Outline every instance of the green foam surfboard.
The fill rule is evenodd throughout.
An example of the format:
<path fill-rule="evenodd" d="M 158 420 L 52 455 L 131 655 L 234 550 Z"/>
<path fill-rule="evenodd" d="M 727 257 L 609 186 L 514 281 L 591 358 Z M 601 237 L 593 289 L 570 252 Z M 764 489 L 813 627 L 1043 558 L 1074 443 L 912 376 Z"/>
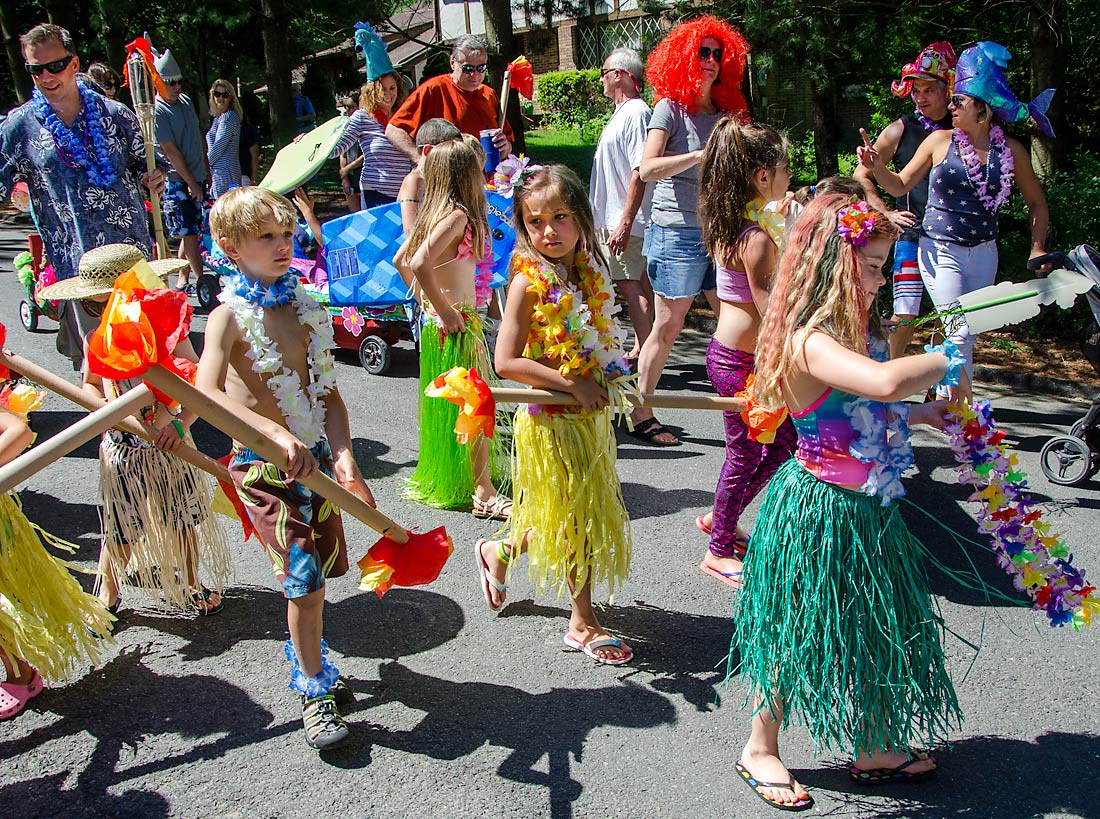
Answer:
<path fill-rule="evenodd" d="M 344 116 L 337 116 L 308 132 L 299 141 L 290 143 L 278 152 L 270 169 L 259 185 L 278 194 L 284 195 L 313 177 L 320 169 L 342 136 L 350 120 Z"/>

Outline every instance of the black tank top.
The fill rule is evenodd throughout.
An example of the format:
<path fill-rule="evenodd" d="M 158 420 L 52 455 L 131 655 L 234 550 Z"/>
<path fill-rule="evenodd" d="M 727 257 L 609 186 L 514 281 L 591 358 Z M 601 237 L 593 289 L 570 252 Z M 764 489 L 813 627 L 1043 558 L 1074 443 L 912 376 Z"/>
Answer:
<path fill-rule="evenodd" d="M 927 131 L 918 118 L 918 114 L 915 112 L 901 118 L 903 132 L 893 159 L 894 168 L 899 172 L 912 160 L 918 148 L 931 132 Z M 901 241 L 917 242 L 924 233 L 921 227 L 926 207 L 928 192 L 928 178 L 924 177 L 909 193 L 896 199 L 897 210 L 906 210 L 914 213 L 916 220 L 914 226 L 905 230 L 900 237 Z M 951 129 L 951 116 L 949 112 L 945 117 L 936 123 L 944 129 Z"/>

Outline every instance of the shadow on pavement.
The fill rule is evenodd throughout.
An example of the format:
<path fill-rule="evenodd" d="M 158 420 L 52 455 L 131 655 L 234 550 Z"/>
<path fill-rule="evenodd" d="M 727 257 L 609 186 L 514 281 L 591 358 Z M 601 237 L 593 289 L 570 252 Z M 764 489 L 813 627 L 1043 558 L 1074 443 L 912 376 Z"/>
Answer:
<path fill-rule="evenodd" d="M 860 788 L 849 780 L 846 767 L 791 770 L 804 786 L 837 792 L 836 799 L 882 819 L 946 819 L 981 816 L 1003 819 L 1027 819 L 1056 813 L 1098 819 L 1100 812 L 1093 785 L 1100 765 L 1100 735 L 1059 733 L 1042 734 L 1032 741 L 992 736 L 979 736 L 960 740 L 936 753 L 940 768 L 935 777 L 923 783 L 878 786 L 874 789 Z M 872 796 L 888 797 L 886 801 Z"/>
<path fill-rule="evenodd" d="M 46 711 L 59 717 L 46 726 L 32 730 L 26 736 L 0 743 L 0 758 L 9 759 L 48 742 L 89 734 L 96 741 L 72 789 L 60 792 L 61 781 L 52 777 L 30 783 L 17 783 L 0 789 L 0 802 L 7 817 L 9 805 L 19 804 L 25 816 L 167 816 L 166 806 L 160 797 L 137 790 L 119 797 L 107 792 L 127 781 L 163 773 L 187 764 L 219 758 L 227 752 L 301 730 L 298 720 L 282 725 L 273 725 L 273 714 L 254 702 L 245 691 L 218 678 L 205 675 L 172 676 L 153 673 L 142 664 L 142 651 L 130 650 L 68 687 L 46 691 L 29 705 L 29 711 Z M 152 735 L 178 735 L 189 750 L 148 762 L 119 767 L 126 750 L 142 746 Z M 78 812 L 67 810 L 79 799 Z"/>
<path fill-rule="evenodd" d="M 684 509 L 693 509 L 713 505 L 714 493 L 696 489 L 659 489 L 654 487 L 631 482 L 621 482 L 625 504 L 632 521 L 674 514 Z"/>
<path fill-rule="evenodd" d="M 455 760 L 477 751 L 487 743 L 511 751 L 496 772 L 508 781 L 544 787 L 548 790 L 551 819 L 573 817 L 573 805 L 585 787 L 575 776 L 571 764 L 581 762 L 588 733 L 604 727 L 646 728 L 675 722 L 674 709 L 665 697 L 631 682 L 593 689 L 556 688 L 541 694 L 530 694 L 512 686 L 478 682 L 453 682 L 418 673 L 394 661 L 380 666 L 380 681 L 373 686 L 372 697 L 361 702 L 360 711 L 393 702 L 424 713 L 423 719 L 411 730 L 393 732 L 376 724 L 356 731 L 375 745 L 443 760 Z M 344 753 L 326 754 L 326 761 L 341 767 L 356 768 L 369 763 L 370 748 L 351 747 Z M 539 763 L 546 756 L 546 773 Z M 600 770 L 594 770 L 591 777 L 598 779 Z"/>
<path fill-rule="evenodd" d="M 172 814 L 168 801 L 158 793 L 145 790 L 129 790 L 119 795 L 104 793 L 93 796 L 63 786 L 70 772 L 64 771 L 59 773 L 14 783 L 0 787 L 0 801 L 5 807 L 5 816 L 9 819 L 64 817 L 68 819 L 100 819 L 107 816 L 113 819 L 166 819 Z M 44 812 L 48 804 L 49 812 Z"/>

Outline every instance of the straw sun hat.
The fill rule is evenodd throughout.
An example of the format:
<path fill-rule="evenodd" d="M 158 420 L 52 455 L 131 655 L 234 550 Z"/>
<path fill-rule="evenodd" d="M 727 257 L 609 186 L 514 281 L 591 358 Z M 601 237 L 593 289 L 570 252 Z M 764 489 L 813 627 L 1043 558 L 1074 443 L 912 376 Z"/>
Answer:
<path fill-rule="evenodd" d="M 141 249 L 129 244 L 115 243 L 92 249 L 83 254 L 78 264 L 78 275 L 51 285 L 40 292 L 38 297 L 47 300 L 79 300 L 107 294 L 111 292 L 118 277 L 132 268 L 137 262 L 146 260 Z M 182 269 L 190 263 L 184 259 L 166 259 L 148 262 L 154 273 L 163 278 Z"/>

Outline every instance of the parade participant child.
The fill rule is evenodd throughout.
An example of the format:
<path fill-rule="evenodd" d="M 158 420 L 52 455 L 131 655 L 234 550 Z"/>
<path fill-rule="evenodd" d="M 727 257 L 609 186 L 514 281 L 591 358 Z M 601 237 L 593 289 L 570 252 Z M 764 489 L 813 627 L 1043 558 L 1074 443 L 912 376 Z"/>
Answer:
<path fill-rule="evenodd" d="M 332 325 L 326 310 L 300 289 L 298 279 L 289 269 L 295 214 L 289 201 L 257 186 L 231 190 L 217 201 L 211 213 L 212 236 L 239 268 L 220 295 L 222 303 L 209 315 L 196 384 L 205 394 L 232 408 L 239 417 L 285 448 L 289 464 L 284 473 L 236 442 L 229 471 L 287 598 L 289 637 L 284 650 L 292 665 L 290 688 L 300 694 L 307 744 L 320 750 L 345 742 L 349 732 L 335 704 L 338 670 L 326 656 L 327 646 L 322 638 L 325 579 L 344 575 L 349 568 L 340 511 L 298 481 L 320 469 L 373 505 L 373 499 L 353 458 L 347 410 L 336 385 Z"/>
<path fill-rule="evenodd" d="M 618 666 L 631 660 L 634 651 L 600 625 L 592 604 L 592 584 L 606 580 L 612 593 L 628 572 L 631 548 L 629 522 L 616 470 L 616 441 L 612 429 L 609 402 L 624 407 L 621 383 L 630 374 L 623 346 L 625 334 L 613 317 L 617 309 L 606 263 L 597 243 L 592 213 L 585 188 L 573 171 L 560 164 L 536 170 L 515 188 L 516 221 L 522 221 L 511 266 L 510 292 L 498 337 L 495 360 L 501 375 L 532 387 L 571 393 L 582 402 L 580 407 L 527 405 L 516 411 L 514 434 L 515 502 L 507 541 L 479 540 L 475 547 L 485 600 L 495 612 L 504 606 L 508 565 L 519 553 L 530 551 L 530 573 L 538 591 L 551 586 L 570 593 L 571 617 L 564 643 L 602 663 Z"/>
<path fill-rule="evenodd" d="M 732 648 L 756 702 L 750 737 L 735 767 L 756 794 L 773 806 L 787 810 L 808 810 L 814 801 L 791 776 L 779 757 L 778 732 L 793 716 L 805 725 L 816 746 L 854 748 L 851 779 L 863 783 L 920 779 L 935 770 L 935 758 L 914 750 L 914 744 L 935 741 L 961 719 L 958 703 L 944 664 L 941 628 L 921 562 L 923 548 L 907 530 L 896 499 L 905 493 L 899 477 L 914 462 L 906 424 L 944 425 L 944 402 L 908 406 L 899 400 L 935 384 L 958 385 L 963 357 L 950 341 L 931 353 L 889 360 L 886 343 L 869 324 L 872 302 L 885 280 L 882 270 L 897 230 L 883 213 L 839 194 L 815 197 L 789 235 L 757 346 L 754 398 L 764 407 L 788 406 L 798 434 L 796 455 L 779 469 L 771 482 L 756 523 L 734 612 L 737 626 Z"/>
<path fill-rule="evenodd" d="M 103 530 L 97 585 L 98 597 L 113 615 L 120 611 L 122 585 L 155 591 L 162 608 L 208 616 L 219 613 L 224 605 L 220 595 L 231 573 L 230 547 L 226 535 L 211 511 L 213 488 L 201 471 L 169 454 L 184 442 L 197 416 L 177 404 L 165 404 L 155 397 L 136 415 L 157 434 L 153 444 L 123 430 L 108 430 L 101 438 L 99 495 Z M 80 259 L 77 276 L 50 286 L 41 292 L 44 299 L 79 300 L 77 308 L 96 321 L 102 314 L 117 277 L 146 261 L 142 251 L 129 244 L 115 243 L 87 251 Z M 97 399 L 113 399 L 141 383 L 139 378 L 114 382 L 90 372 L 86 355 L 83 370 L 83 389 Z M 197 362 L 197 355 L 186 337 L 172 350 L 175 356 Z M 182 265 L 177 259 L 151 262 L 153 270 L 167 276 Z M 208 572 L 214 591 L 200 585 L 200 567 Z"/>
<path fill-rule="evenodd" d="M 0 720 L 12 718 L 21 712 L 29 700 L 43 691 L 43 677 L 52 681 L 64 680 L 83 659 L 98 660 L 102 637 L 109 635 L 111 618 L 96 598 L 84 592 L 62 563 L 43 548 L 37 528 L 26 519 L 16 493 L 3 493 L 0 497 L 0 658 L 6 677 L 0 685 Z M 32 443 L 34 437 L 26 423 L 24 414 L 38 402 L 19 410 L 12 405 L 10 387 L 0 392 L 0 465 L 7 464 Z M 0 344 L 5 329 L 0 324 Z"/>
<path fill-rule="evenodd" d="M 403 228 L 406 235 L 411 235 L 419 208 L 424 196 L 424 185 L 423 166 L 426 158 L 433 148 L 443 143 L 462 138 L 462 133 L 450 122 L 441 118 L 433 118 L 424 123 L 416 132 L 415 142 L 418 154 L 418 162 L 406 176 L 403 181 L 396 200 L 400 205 Z"/>
<path fill-rule="evenodd" d="M 451 509 L 473 505 L 473 514 L 479 518 L 508 519 L 513 504 L 494 484 L 507 476 L 507 457 L 498 435 L 491 442 L 479 437 L 469 445 L 457 444 L 453 430 L 459 407 L 423 394 L 434 378 L 454 367 L 474 368 L 489 381 L 493 376 L 478 308 L 488 301 L 490 290 L 480 262 L 489 256 L 489 235 L 482 169 L 483 161 L 474 149 L 459 139 L 436 146 L 424 160 L 425 196 L 412 232 L 394 258 L 395 265 L 413 277 L 423 290 L 426 319 L 422 333 L 420 354 L 419 453 L 417 468 L 406 482 L 405 497 L 439 508 Z"/>
<path fill-rule="evenodd" d="M 705 243 L 715 263 L 720 304 L 717 327 L 707 351 L 707 372 L 719 396 L 731 397 L 743 390 L 752 371 L 759 326 L 786 228 L 785 217 L 765 207 L 785 197 L 791 177 L 788 165 L 788 142 L 779 132 L 765 125 L 741 125 L 737 118 L 724 118 L 716 125 L 707 142 L 700 165 L 700 200 L 705 222 Z M 738 523 L 741 513 L 794 450 L 795 432 L 789 420 L 780 425 L 772 442 L 764 444 L 752 438 L 740 412 L 725 411 L 726 456 L 716 488 L 709 549 L 699 569 L 736 588 L 740 584 L 741 562 L 750 539 Z"/>

